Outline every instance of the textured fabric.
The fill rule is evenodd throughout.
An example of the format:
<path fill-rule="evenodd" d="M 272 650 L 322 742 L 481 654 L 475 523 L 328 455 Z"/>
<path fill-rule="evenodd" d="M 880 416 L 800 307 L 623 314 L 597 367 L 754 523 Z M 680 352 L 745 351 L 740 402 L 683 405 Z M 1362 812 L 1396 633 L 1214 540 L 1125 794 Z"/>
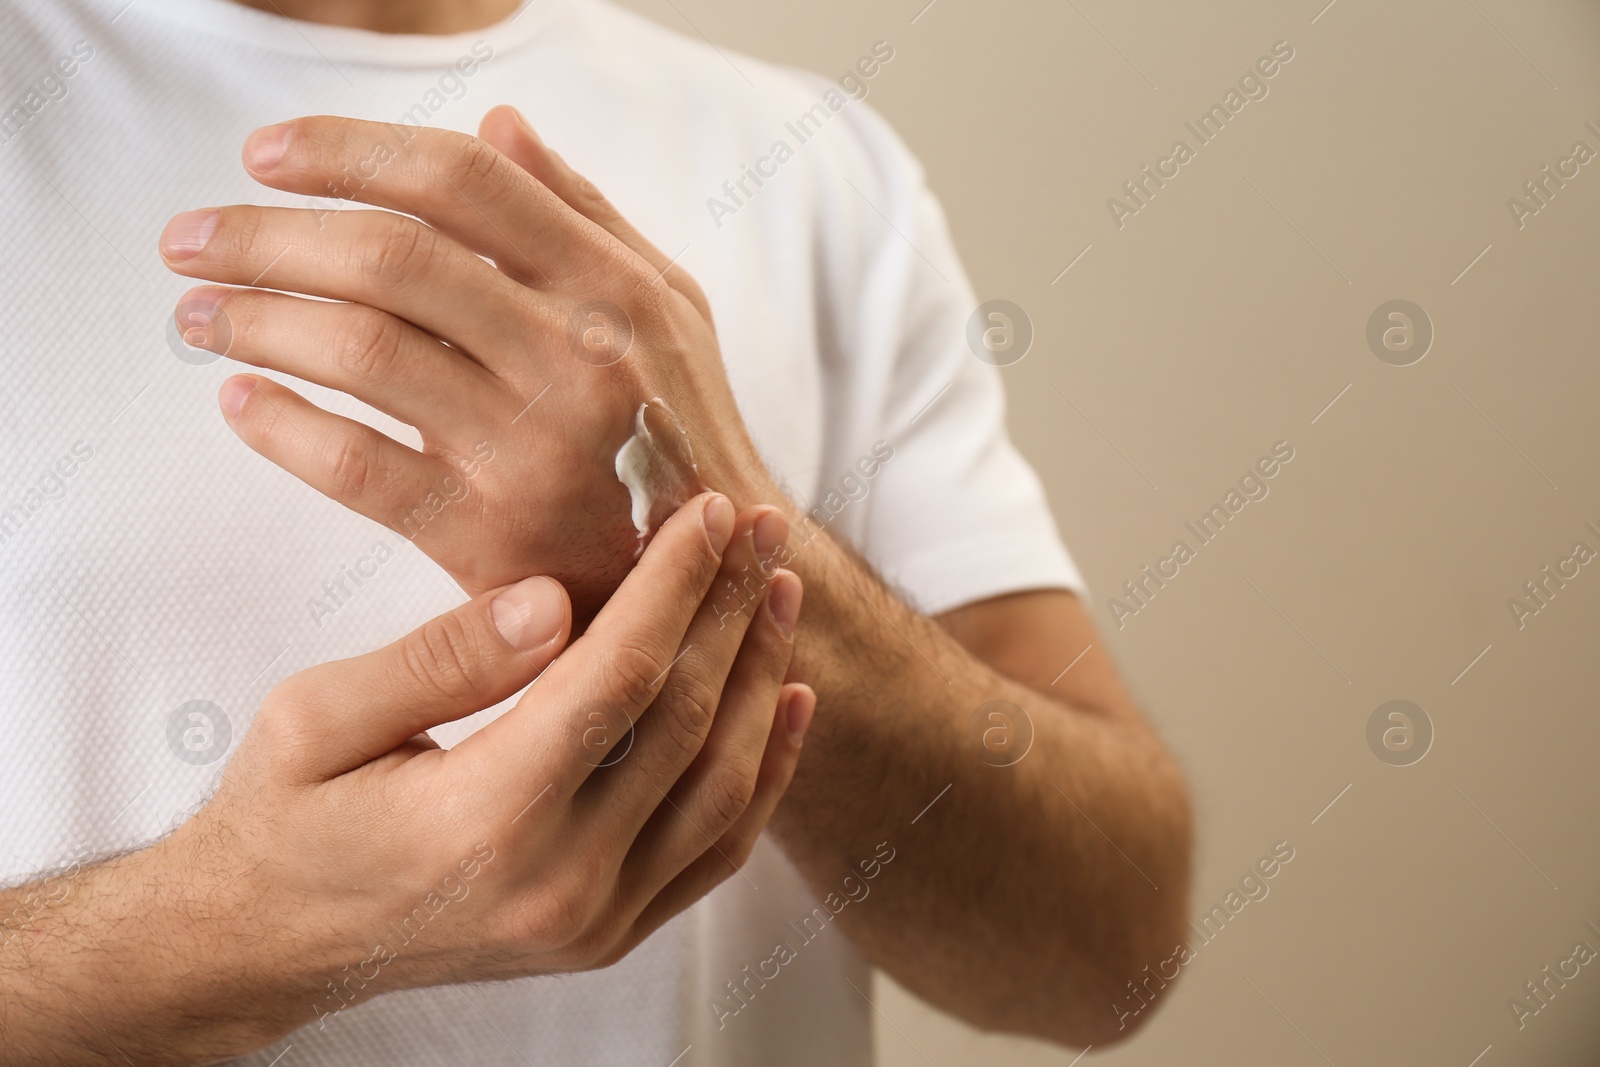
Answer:
<path fill-rule="evenodd" d="M 935 611 L 1012 589 L 1080 586 L 1031 472 L 1006 441 L 998 375 L 968 354 L 963 333 L 975 301 L 915 161 L 863 102 L 829 111 L 803 143 L 785 125 L 823 101 L 831 83 L 709 48 L 593 0 L 539 0 L 502 25 L 462 37 L 394 37 L 304 24 L 215 0 L 0 0 L 0 342 L 5 356 L 0 388 L 0 716 L 8 741 L 0 751 L 0 877 L 20 878 L 90 847 L 100 852 L 148 841 L 185 819 L 205 800 L 223 763 L 187 763 L 168 729 L 176 708 L 199 699 L 221 708 L 235 747 L 264 693 L 301 667 L 373 649 L 462 600 L 452 583 L 406 541 L 324 499 L 241 446 L 215 410 L 215 389 L 233 366 L 180 360 L 168 343 L 172 308 L 189 283 L 166 273 L 155 250 L 162 224 L 179 210 L 240 201 L 305 206 L 246 179 L 237 154 L 250 129 L 299 114 L 330 113 L 472 130 L 489 106 L 510 102 L 708 290 L 736 398 L 774 472 L 923 608 Z M 605 973 L 384 996 L 294 1035 L 286 1065 L 582 1064 L 693 1065 L 850 1065 L 871 1060 L 866 966 L 835 930 L 798 944 L 792 928 L 818 903 L 780 853 L 764 841 L 748 869 Z M 797 956 L 730 1016 L 728 985 L 784 940 Z M 785 139 L 793 156 L 734 202 L 722 189 Z M 301 385 L 309 398 L 414 442 L 415 435 L 349 398 Z M 332 614 L 312 606 L 345 567 L 374 572 Z M 476 728 L 497 708 L 438 733 L 447 745 Z M 267 1065 L 283 1042 L 245 1062 Z"/>

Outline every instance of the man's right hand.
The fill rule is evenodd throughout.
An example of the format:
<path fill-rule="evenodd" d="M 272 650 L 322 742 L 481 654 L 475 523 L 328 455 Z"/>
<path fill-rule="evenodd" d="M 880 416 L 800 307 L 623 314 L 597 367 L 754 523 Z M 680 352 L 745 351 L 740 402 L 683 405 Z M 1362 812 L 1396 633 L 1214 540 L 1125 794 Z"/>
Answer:
<path fill-rule="evenodd" d="M 378 652 L 302 671 L 269 694 L 213 797 L 194 818 L 154 847 L 78 873 L 66 898 L 32 919 L 0 953 L 0 1062 L 201 1064 L 260 1048 L 306 1024 L 338 1026 L 337 1013 L 351 1004 L 396 989 L 597 968 L 613 963 L 742 864 L 791 779 L 816 697 L 805 685 L 783 685 L 802 590 L 794 574 L 764 571 L 749 531 L 771 508 L 735 513 L 725 498 L 707 493 L 674 514 L 584 635 L 567 648 L 571 608 L 560 585 L 541 577 L 480 596 Z M 425 731 L 506 699 L 538 678 L 510 711 L 447 752 Z M 711 594 L 727 580 L 757 593 L 748 610 L 730 611 Z"/>

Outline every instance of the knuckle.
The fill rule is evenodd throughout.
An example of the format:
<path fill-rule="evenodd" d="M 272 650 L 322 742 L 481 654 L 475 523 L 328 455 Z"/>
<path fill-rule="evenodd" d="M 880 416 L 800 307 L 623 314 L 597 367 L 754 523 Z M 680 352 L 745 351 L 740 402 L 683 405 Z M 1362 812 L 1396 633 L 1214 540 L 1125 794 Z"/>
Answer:
<path fill-rule="evenodd" d="M 611 680 L 608 692 L 612 702 L 631 710 L 630 718 L 635 719 L 651 702 L 660 678 L 662 667 L 657 657 L 639 644 L 629 642 L 618 644 L 610 649 L 607 656 L 608 674 Z"/>
<path fill-rule="evenodd" d="M 535 919 L 538 938 L 548 946 L 566 948 L 574 946 L 583 936 L 589 921 L 589 905 L 580 892 L 567 888 L 552 892 L 542 905 Z"/>
<path fill-rule="evenodd" d="M 341 433 L 336 440 L 333 448 L 326 456 L 333 489 L 344 499 L 355 499 L 366 495 L 372 490 L 378 478 L 371 453 L 366 442 L 360 435 L 353 433 Z"/>
<path fill-rule="evenodd" d="M 646 266 L 623 272 L 620 285 L 624 291 L 618 301 L 635 325 L 636 332 L 648 335 L 654 347 L 666 352 L 691 353 L 701 342 L 697 335 L 709 320 L 709 307 L 703 308 L 677 281 Z"/>
<path fill-rule="evenodd" d="M 602 223 L 621 219 L 620 214 L 596 185 L 583 175 L 574 172 L 570 190 L 581 212 L 596 221 Z"/>
<path fill-rule="evenodd" d="M 254 719 L 252 727 L 277 741 L 288 739 L 303 732 L 306 724 L 319 720 L 320 695 L 315 687 L 300 675 L 295 675 L 279 683 L 263 702 Z"/>
<path fill-rule="evenodd" d="M 692 305 L 705 321 L 710 322 L 712 317 L 709 301 L 698 281 L 680 268 L 675 267 L 672 272 L 673 276 L 670 281 L 674 288 Z"/>
<path fill-rule="evenodd" d="M 664 688 L 658 705 L 664 713 L 669 734 L 690 757 L 699 752 L 708 736 L 715 718 L 718 695 L 714 686 L 694 671 L 675 672 Z"/>
<path fill-rule="evenodd" d="M 391 378 L 398 363 L 404 329 L 399 319 L 386 313 L 353 305 L 347 313 L 334 346 L 335 358 L 346 375 L 359 381 L 380 382 Z"/>
<path fill-rule="evenodd" d="M 221 209 L 222 223 L 219 228 L 226 237 L 225 249 L 233 256 L 249 263 L 262 250 L 263 222 L 262 213 L 259 208 L 246 206 Z M 274 251 L 267 256 L 278 254 Z"/>
<path fill-rule="evenodd" d="M 511 910 L 509 938 L 519 950 L 576 967 L 587 963 L 604 939 L 604 923 L 600 920 L 605 904 L 605 896 L 595 890 L 604 883 L 604 875 L 597 864 L 585 862 L 583 874 L 577 868 L 540 889 L 537 895 L 524 900 L 521 906 Z"/>
<path fill-rule="evenodd" d="M 479 644 L 472 628 L 453 613 L 434 620 L 409 635 L 400 645 L 407 674 L 426 696 L 452 702 L 469 700 L 478 692 L 474 668 L 479 658 Z"/>
<path fill-rule="evenodd" d="M 262 716 L 269 715 L 275 720 L 296 720 L 302 718 L 319 719 L 328 687 L 326 676 L 330 664 L 321 664 L 290 676 L 277 683 L 262 705 Z"/>
<path fill-rule="evenodd" d="M 471 137 L 461 142 L 456 150 L 451 153 L 441 170 L 441 176 L 456 191 L 483 186 L 491 180 L 502 163 L 502 158 L 498 150 L 479 138 Z"/>
<path fill-rule="evenodd" d="M 263 702 L 249 729 L 254 739 L 250 745 L 275 779 L 283 780 L 292 776 L 304 761 L 326 751 L 328 736 L 324 727 L 330 711 L 317 673 L 314 669 L 281 681 Z"/>
<path fill-rule="evenodd" d="M 670 308 L 674 291 L 662 273 L 652 271 L 645 265 L 625 272 L 630 286 L 626 310 L 638 322 L 650 322 L 664 318 Z"/>
<path fill-rule="evenodd" d="M 725 837 L 720 847 L 730 866 L 727 875 L 731 875 L 735 871 L 743 868 L 752 856 L 759 834 L 743 832 Z"/>
<path fill-rule="evenodd" d="M 734 824 L 748 808 L 754 797 L 756 786 L 756 768 L 747 758 L 730 756 L 725 756 L 719 771 L 709 776 L 704 786 L 704 801 L 707 808 L 719 822 L 715 825 L 725 828 Z"/>
<path fill-rule="evenodd" d="M 437 253 L 437 239 L 432 229 L 412 220 L 397 219 L 386 220 L 380 231 L 359 244 L 355 253 L 354 271 L 368 286 L 383 292 L 391 292 L 402 288 L 414 277 L 422 273 Z"/>

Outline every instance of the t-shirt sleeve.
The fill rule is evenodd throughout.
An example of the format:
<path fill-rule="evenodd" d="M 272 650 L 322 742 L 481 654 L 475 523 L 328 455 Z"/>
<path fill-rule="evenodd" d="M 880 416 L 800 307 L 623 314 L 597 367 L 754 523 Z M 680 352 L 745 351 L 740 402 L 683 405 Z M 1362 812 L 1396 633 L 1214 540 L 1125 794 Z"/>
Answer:
<path fill-rule="evenodd" d="M 932 614 L 1005 593 L 1050 587 L 1086 593 L 1082 577 L 1062 542 L 1039 479 L 1007 435 L 1001 369 L 979 360 L 968 346 L 967 330 L 978 303 L 955 250 L 941 207 L 926 185 L 922 168 L 885 122 L 863 103 L 851 102 L 839 118 L 849 118 L 817 178 L 825 247 L 839 249 L 823 266 L 833 343 L 823 356 L 829 381 L 830 427 L 849 427 L 829 444 L 831 470 L 845 470 L 844 489 L 860 487 L 866 494 L 853 504 L 848 493 L 825 481 L 820 498 L 826 506 L 831 491 L 842 505 L 835 520 L 839 532 L 916 608 Z M 893 455 L 882 464 L 861 461 L 875 451 Z"/>

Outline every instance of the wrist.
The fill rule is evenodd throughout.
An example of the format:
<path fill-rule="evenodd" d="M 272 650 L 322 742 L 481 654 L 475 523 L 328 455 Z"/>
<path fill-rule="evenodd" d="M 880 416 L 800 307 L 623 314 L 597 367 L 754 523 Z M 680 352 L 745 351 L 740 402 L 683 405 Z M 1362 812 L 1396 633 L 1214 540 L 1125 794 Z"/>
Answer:
<path fill-rule="evenodd" d="M 697 449 L 696 461 L 703 485 L 728 497 L 737 511 L 763 504 L 778 506 L 788 514 L 794 511 L 795 507 L 771 475 L 747 435 L 741 430 L 737 440 L 729 444 L 712 443 L 705 449 Z"/>

